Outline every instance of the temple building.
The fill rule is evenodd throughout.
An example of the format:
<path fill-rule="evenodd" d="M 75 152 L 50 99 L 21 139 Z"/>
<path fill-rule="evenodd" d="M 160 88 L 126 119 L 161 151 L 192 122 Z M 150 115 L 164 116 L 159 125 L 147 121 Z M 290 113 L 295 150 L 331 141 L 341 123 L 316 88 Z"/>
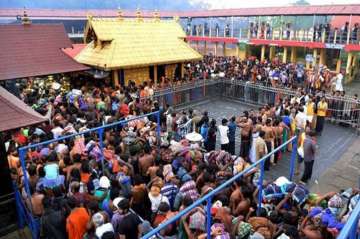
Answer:
<path fill-rule="evenodd" d="M 115 85 L 126 84 L 131 80 L 137 83 L 152 79 L 156 82 L 163 76 L 171 79 L 183 76 L 183 62 L 199 60 L 203 57 L 185 42 L 186 35 L 182 28 L 176 19 L 170 20 L 160 20 L 159 13 L 155 13 L 153 19 L 143 19 L 140 12 L 138 11 L 135 18 L 123 18 L 120 11 L 117 18 L 102 18 L 88 17 L 88 21 L 84 33 L 84 40 L 87 45 L 75 58 L 79 63 L 91 66 L 96 69 L 104 71 L 111 71 L 112 78 Z"/>

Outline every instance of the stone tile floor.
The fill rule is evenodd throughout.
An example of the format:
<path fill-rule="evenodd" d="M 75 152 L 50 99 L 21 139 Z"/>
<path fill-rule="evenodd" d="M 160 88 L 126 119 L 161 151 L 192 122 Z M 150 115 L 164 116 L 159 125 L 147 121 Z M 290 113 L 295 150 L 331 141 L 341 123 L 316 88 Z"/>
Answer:
<path fill-rule="evenodd" d="M 312 179 L 308 186 L 315 192 L 323 193 L 332 190 L 339 190 L 343 188 L 352 187 L 359 184 L 360 170 L 360 139 L 355 130 L 351 128 L 347 128 L 330 123 L 326 123 L 324 130 L 322 135 L 318 137 L 318 150 L 316 160 L 314 166 Z M 246 105 L 238 102 L 227 100 L 215 99 L 196 104 L 191 108 L 201 111 L 208 110 L 210 118 L 214 118 L 219 125 L 222 118 L 229 118 L 234 115 L 241 115 L 244 110 L 248 110 L 257 107 Z M 285 153 L 282 160 L 268 172 L 266 172 L 265 178 L 270 180 L 282 176 L 288 176 L 290 165 L 290 153 Z M 239 131 L 237 129 L 236 146 L 236 154 L 239 153 L 240 142 Z M 218 142 L 217 148 L 221 148 Z M 302 165 L 299 171 L 302 172 Z M 319 183 L 315 184 L 315 179 Z M 300 174 L 297 178 L 301 176 Z"/>

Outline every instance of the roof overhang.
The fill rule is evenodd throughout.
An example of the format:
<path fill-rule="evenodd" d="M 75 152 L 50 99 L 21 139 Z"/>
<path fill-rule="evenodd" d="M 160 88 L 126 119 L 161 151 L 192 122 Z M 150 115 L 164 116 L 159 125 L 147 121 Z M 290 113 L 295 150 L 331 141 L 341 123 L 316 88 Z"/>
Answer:
<path fill-rule="evenodd" d="M 12 94 L 2 87 L 0 87 L 0 111 L 2 112 L 0 115 L 0 132 L 19 128 L 27 126 L 41 123 L 47 121 L 48 119 L 44 117 L 35 111 L 21 100 Z"/>

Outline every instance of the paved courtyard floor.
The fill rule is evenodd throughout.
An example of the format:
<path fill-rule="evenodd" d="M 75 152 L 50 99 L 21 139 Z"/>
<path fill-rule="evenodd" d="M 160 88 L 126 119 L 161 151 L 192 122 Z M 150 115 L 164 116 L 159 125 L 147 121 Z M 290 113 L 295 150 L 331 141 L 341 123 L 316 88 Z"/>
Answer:
<path fill-rule="evenodd" d="M 333 124 L 327 122 L 322 135 L 318 137 L 318 150 L 314 167 L 312 180 L 310 181 L 308 186 L 315 192 L 323 193 L 332 190 L 339 190 L 343 188 L 358 186 L 360 174 L 360 139 L 355 130 L 351 128 L 347 128 Z M 201 111 L 208 110 L 210 118 L 215 118 L 218 125 L 223 117 L 228 118 L 234 115 L 241 115 L 244 110 L 248 110 L 255 107 L 232 101 L 215 99 L 211 101 L 206 101 L 193 106 L 191 108 Z M 265 178 L 270 180 L 282 176 L 288 176 L 290 165 L 290 153 L 285 153 L 281 161 L 268 172 L 266 172 Z M 240 142 L 240 130 L 236 131 L 236 154 L 239 154 Z M 300 168 L 300 175 L 302 172 L 302 165 Z M 219 142 L 216 148 L 220 148 Z M 296 177 L 297 181 L 301 175 Z"/>

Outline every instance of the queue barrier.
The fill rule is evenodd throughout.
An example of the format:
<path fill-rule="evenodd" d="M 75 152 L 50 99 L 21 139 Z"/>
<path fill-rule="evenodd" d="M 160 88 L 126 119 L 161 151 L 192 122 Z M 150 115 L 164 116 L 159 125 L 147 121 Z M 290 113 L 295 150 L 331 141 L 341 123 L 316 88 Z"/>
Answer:
<path fill-rule="evenodd" d="M 360 222 L 360 201 L 359 201 L 356 206 L 354 210 L 352 211 L 350 216 L 347 221 L 344 227 L 337 238 L 340 239 L 359 239 L 360 237 L 360 232 L 358 226 L 359 228 Z"/>
<path fill-rule="evenodd" d="M 269 87 L 238 80 L 232 80 L 224 78 L 216 78 L 214 79 L 205 79 L 182 85 L 159 90 L 154 93 L 153 99 L 157 100 L 163 107 L 166 104 L 176 106 L 180 106 L 208 99 L 223 98 L 227 98 L 254 105 L 262 105 L 270 103 L 275 104 L 280 98 L 288 96 L 294 96 L 296 92 L 289 89 Z M 326 97 L 329 102 L 329 106 L 327 118 L 340 122 L 351 123 L 352 126 L 359 128 L 360 124 L 360 102 L 353 99 L 345 98 L 339 98 L 327 95 Z M 25 157 L 26 151 L 29 149 L 72 138 L 76 136 L 94 132 L 98 134 L 100 148 L 103 149 L 103 137 L 104 129 L 119 126 L 128 122 L 134 120 L 149 116 L 155 116 L 157 120 L 157 135 L 160 136 L 160 111 L 152 113 L 98 127 L 79 133 L 70 135 L 36 144 L 29 145 L 18 149 L 22 170 L 26 172 Z M 19 190 L 15 187 L 16 202 L 19 221 L 29 225 L 33 238 L 38 238 L 39 232 L 39 220 L 32 215 L 31 208 L 26 207 Z M 217 193 L 249 171 L 249 169 L 237 175 L 210 193 L 210 196 L 207 195 L 197 201 L 192 205 L 178 214 L 173 218 L 169 220 L 165 226 L 162 225 L 145 235 L 143 238 L 149 238 L 155 235 L 162 229 L 173 222 L 177 220 L 195 207 L 206 201 L 210 207 L 212 197 Z M 283 148 L 288 144 L 292 142 L 296 148 L 295 139 L 294 137 L 271 152 L 266 156 L 251 166 L 252 169 L 260 164 L 261 174 L 263 174 L 264 164 L 265 159 Z M 293 148 L 291 157 L 290 174 L 290 180 L 293 177 L 296 154 L 296 149 Z M 24 178 L 25 193 L 30 197 L 30 191 L 28 177 L 25 173 Z M 184 132 L 190 132 L 190 124 L 186 124 L 182 127 Z M 360 216 L 360 207 L 358 204 L 353 214 Z M 354 230 L 352 226 L 350 229 L 343 229 L 343 231 L 349 230 L 346 235 L 350 235 L 350 230 Z M 349 224 L 357 219 L 351 220 L 349 218 Z"/>
<path fill-rule="evenodd" d="M 249 81 L 245 82 L 240 80 L 233 80 L 223 79 L 222 97 L 241 101 L 250 104 L 262 106 L 266 104 L 270 104 L 275 105 L 280 103 L 280 99 L 296 97 L 296 92 L 290 89 L 270 87 L 251 83 Z M 326 98 L 328 105 L 327 115 L 326 117 L 329 121 L 344 124 L 358 129 L 360 125 L 360 101 L 349 97 L 337 97 L 327 94 Z"/>
<path fill-rule="evenodd" d="M 163 107 L 167 104 L 177 107 L 192 104 L 206 100 L 212 100 L 217 98 L 235 100 L 244 103 L 256 106 L 262 106 L 266 104 L 270 104 L 275 105 L 280 102 L 280 99 L 291 98 L 296 95 L 296 91 L 288 88 L 275 87 L 252 83 L 253 82 L 236 79 L 230 79 L 217 77 L 213 79 L 199 80 L 179 86 L 169 87 L 165 89 L 160 89 L 155 92 L 153 98 L 159 102 Z M 327 119 L 332 122 L 339 123 L 356 128 L 360 129 L 360 101 L 350 97 L 337 97 L 326 93 L 326 97 L 328 104 Z"/>
<path fill-rule="evenodd" d="M 290 139 L 263 157 L 255 163 L 250 166 L 240 173 L 237 174 L 230 179 L 223 183 L 219 186 L 196 201 L 186 208 L 182 210 L 177 214 L 168 220 L 160 224 L 159 226 L 143 236 L 142 239 L 147 239 L 155 237 L 160 231 L 164 229 L 171 224 L 181 219 L 185 215 L 190 212 L 197 207 L 201 205 L 206 202 L 206 227 L 207 239 L 211 239 L 211 216 L 212 198 L 234 182 L 258 167 L 260 167 L 260 176 L 258 182 L 259 193 L 258 194 L 258 209 L 257 213 L 259 214 L 262 203 L 262 193 L 264 177 L 265 170 L 264 169 L 266 160 L 269 160 L 272 155 L 286 147 L 288 144 L 292 144 L 292 149 L 290 161 L 289 180 L 293 180 L 297 154 L 297 137 L 295 136 Z"/>
<path fill-rule="evenodd" d="M 41 146 L 47 145 L 61 141 L 92 133 L 96 133 L 98 138 L 98 143 L 101 150 L 100 150 L 102 155 L 103 151 L 104 146 L 103 141 L 103 135 L 106 129 L 112 128 L 119 127 L 128 123 L 135 120 L 139 120 L 146 117 L 156 117 L 157 128 L 156 128 L 158 143 L 160 143 L 160 135 L 161 131 L 160 120 L 161 111 L 158 111 L 125 120 L 118 121 L 108 124 L 83 131 L 83 132 L 72 134 L 38 143 L 25 146 L 18 149 L 19 157 L 21 165 L 22 171 L 26 172 L 26 152 L 31 149 L 37 148 Z M 40 225 L 39 218 L 35 217 L 32 213 L 32 207 L 30 197 L 31 199 L 30 187 L 28 175 L 25 172 L 24 176 L 24 187 L 28 203 L 29 204 L 25 203 L 22 197 L 20 190 L 14 185 L 15 196 L 17 212 L 18 216 L 19 228 L 23 228 L 27 224 L 32 234 L 32 238 L 35 239 L 39 238 L 40 229 Z M 101 154 L 101 159 L 102 169 L 104 169 L 104 158 Z"/>

